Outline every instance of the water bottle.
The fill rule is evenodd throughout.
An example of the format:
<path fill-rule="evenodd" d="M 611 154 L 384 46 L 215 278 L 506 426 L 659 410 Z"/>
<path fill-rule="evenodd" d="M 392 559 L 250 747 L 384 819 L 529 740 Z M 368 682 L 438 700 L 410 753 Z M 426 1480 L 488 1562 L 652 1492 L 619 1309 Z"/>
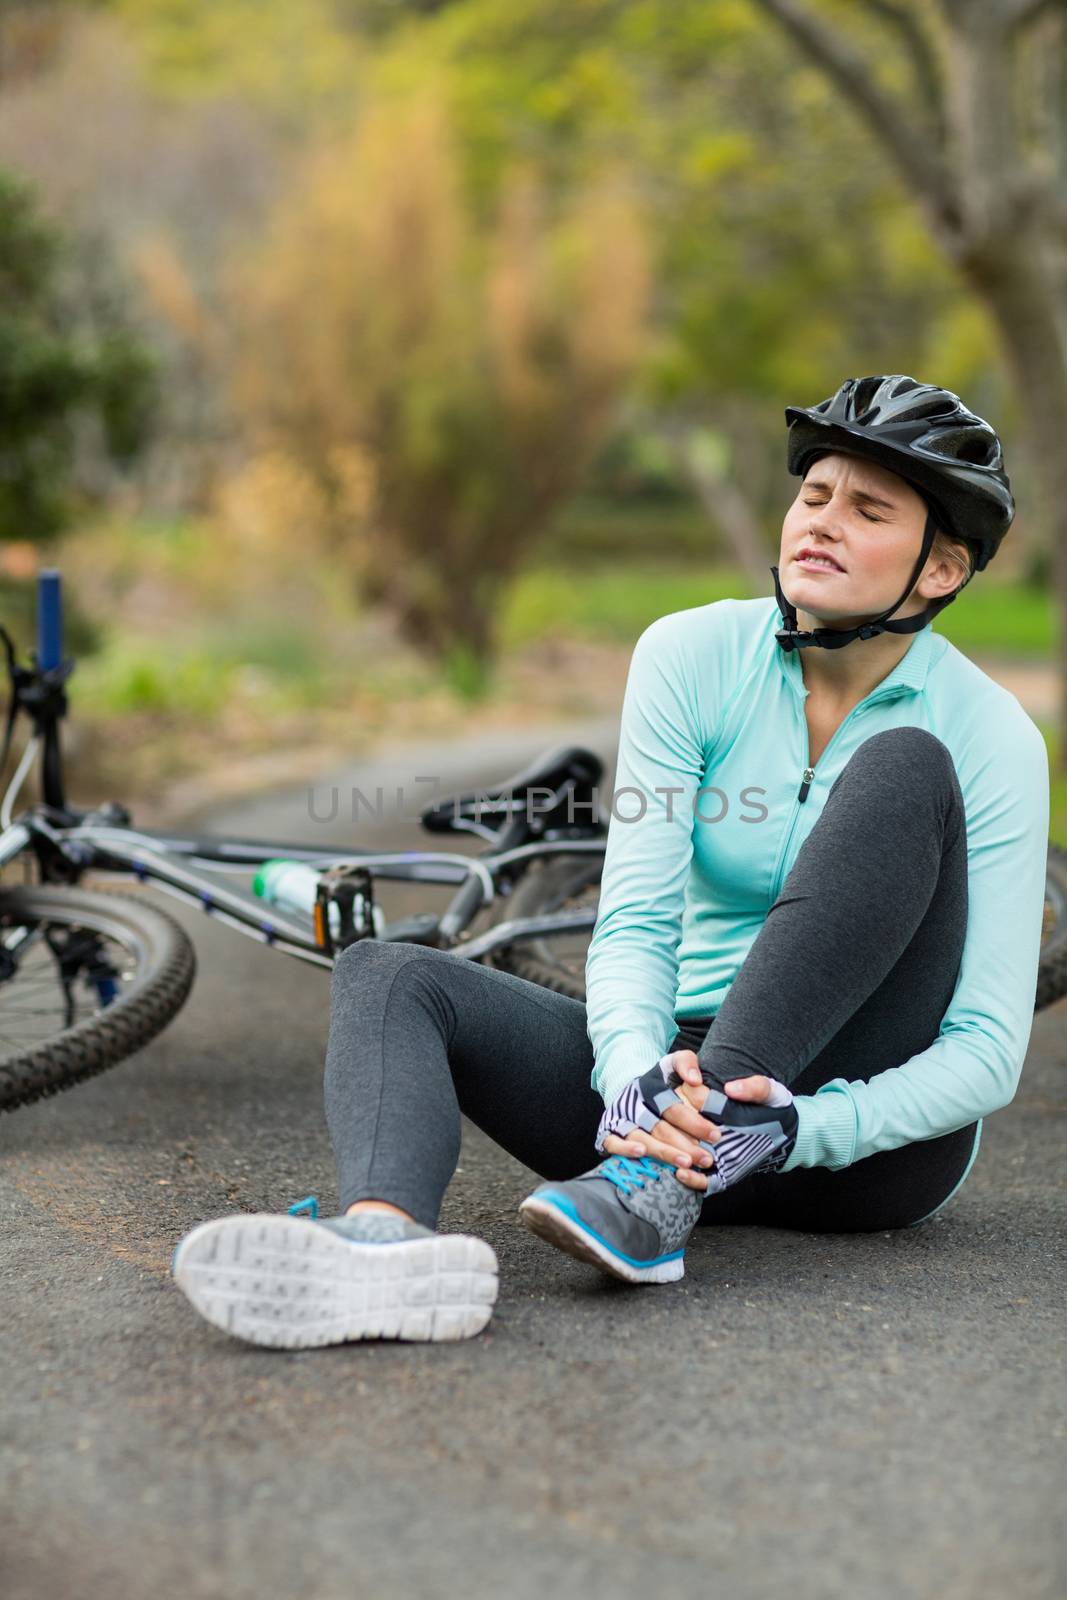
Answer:
<path fill-rule="evenodd" d="M 252 885 L 254 894 L 284 912 L 297 914 L 311 921 L 314 915 L 320 874 L 316 869 L 303 863 L 284 859 L 273 859 L 266 862 L 255 874 Z M 328 909 L 330 935 L 335 939 L 340 936 L 340 911 L 336 905 L 331 904 Z"/>
<path fill-rule="evenodd" d="M 253 893 L 284 912 L 297 914 L 313 921 L 320 875 L 319 871 L 304 863 L 278 858 L 266 861 L 253 877 Z M 331 939 L 338 940 L 341 935 L 341 911 L 332 901 L 327 908 Z M 380 937 L 386 925 L 382 908 L 375 903 L 372 907 L 372 923 L 375 937 Z M 362 896 L 357 896 L 357 909 L 362 903 Z"/>

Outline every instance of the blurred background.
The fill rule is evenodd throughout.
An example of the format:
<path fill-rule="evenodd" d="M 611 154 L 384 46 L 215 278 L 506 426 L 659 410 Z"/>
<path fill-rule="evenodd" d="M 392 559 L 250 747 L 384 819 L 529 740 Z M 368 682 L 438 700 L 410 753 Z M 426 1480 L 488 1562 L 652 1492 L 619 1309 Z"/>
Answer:
<path fill-rule="evenodd" d="M 952 388 L 1002 432 L 1019 515 L 997 559 L 935 625 L 1014 691 L 1045 732 L 1054 766 L 1053 835 L 1067 843 L 1062 684 L 1067 584 L 1067 26 L 1064 5 L 1043 0 L 567 0 L 69 0 L 0 9 L 0 616 L 23 650 L 32 644 L 34 573 L 53 564 L 65 574 L 69 647 L 79 656 L 67 737 L 73 799 L 161 803 L 172 786 L 210 772 L 314 774 L 382 736 L 530 724 L 617 711 L 633 640 L 656 615 L 724 596 L 770 595 L 782 519 L 797 487 L 785 472 L 785 404 L 815 404 L 849 376 L 899 371 Z"/>

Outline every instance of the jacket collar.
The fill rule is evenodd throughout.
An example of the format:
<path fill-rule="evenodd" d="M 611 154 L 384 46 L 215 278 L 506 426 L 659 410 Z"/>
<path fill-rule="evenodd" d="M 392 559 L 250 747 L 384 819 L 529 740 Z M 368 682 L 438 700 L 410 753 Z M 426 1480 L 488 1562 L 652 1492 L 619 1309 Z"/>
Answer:
<path fill-rule="evenodd" d="M 924 689 L 930 665 L 935 636 L 931 627 L 928 623 L 914 635 L 906 653 L 887 676 L 866 696 L 867 700 L 887 698 L 906 693 L 920 693 Z M 776 602 L 772 600 L 771 625 L 768 636 L 768 646 L 778 658 L 779 668 L 803 701 L 809 692 L 804 683 L 801 659 L 802 651 L 796 650 L 787 653 L 780 648 L 773 634 L 781 624 Z"/>

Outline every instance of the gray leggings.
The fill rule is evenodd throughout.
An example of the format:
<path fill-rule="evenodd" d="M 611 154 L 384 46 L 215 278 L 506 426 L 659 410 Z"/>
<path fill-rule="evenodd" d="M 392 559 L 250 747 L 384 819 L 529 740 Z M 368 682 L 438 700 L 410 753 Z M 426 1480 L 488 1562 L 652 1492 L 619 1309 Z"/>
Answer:
<path fill-rule="evenodd" d="M 950 751 L 924 729 L 905 727 L 876 733 L 855 752 L 831 788 L 824 807 L 715 1017 L 680 1019 L 670 1047 L 696 1049 L 706 1080 L 719 1084 L 754 1072 L 770 1075 L 806 1095 L 835 1076 L 862 1082 L 926 1049 L 934 1041 L 956 985 L 967 923 L 967 866 L 964 804 Z M 460 1151 L 461 1112 L 536 1174 L 555 1180 L 572 1178 L 597 1163 L 594 1141 L 603 1101 L 590 1085 L 593 1057 L 584 1004 L 520 978 L 429 947 L 369 940 L 351 945 L 334 963 L 325 1076 L 326 1117 L 337 1160 L 341 1211 L 360 1198 L 386 1199 L 433 1228 Z M 901 1227 L 925 1218 L 956 1190 L 973 1157 L 977 1123 L 946 1135 L 870 1156 L 843 1169 L 810 1168 L 754 1175 L 704 1203 L 701 1222 L 759 1224 L 812 1231 L 861 1231 Z"/>

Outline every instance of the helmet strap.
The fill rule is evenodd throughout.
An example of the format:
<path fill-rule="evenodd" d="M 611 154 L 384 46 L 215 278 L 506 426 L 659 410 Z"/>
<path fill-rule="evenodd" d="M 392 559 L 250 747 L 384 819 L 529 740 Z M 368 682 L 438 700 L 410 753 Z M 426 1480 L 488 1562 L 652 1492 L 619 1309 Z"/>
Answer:
<path fill-rule="evenodd" d="M 933 617 L 956 598 L 960 589 L 929 603 L 921 613 L 891 622 L 887 620 L 909 598 L 930 554 L 938 525 L 933 513 L 928 506 L 921 551 L 904 592 L 897 601 L 878 616 L 858 626 L 843 630 L 821 627 L 814 630 L 799 629 L 796 609 L 785 596 L 781 587 L 778 566 L 771 566 L 778 606 L 784 626 L 775 633 L 776 640 L 785 652 L 808 647 L 831 649 L 842 648 L 856 639 L 867 639 L 882 633 L 910 634 L 918 631 L 932 621 Z"/>

